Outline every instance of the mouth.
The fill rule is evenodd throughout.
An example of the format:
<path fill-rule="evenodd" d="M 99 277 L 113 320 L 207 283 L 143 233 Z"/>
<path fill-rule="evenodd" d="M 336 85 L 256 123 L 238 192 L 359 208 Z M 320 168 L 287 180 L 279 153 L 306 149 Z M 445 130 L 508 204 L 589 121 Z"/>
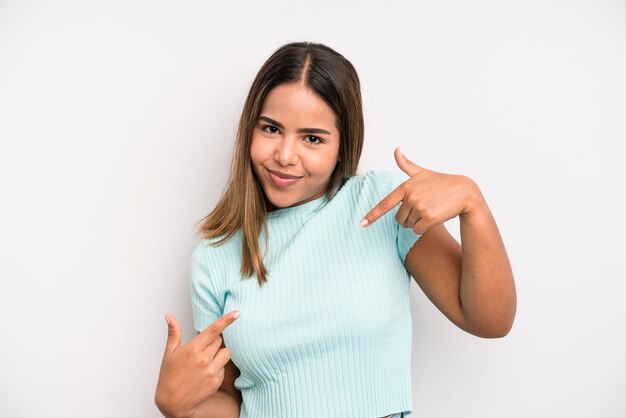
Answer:
<path fill-rule="evenodd" d="M 299 181 L 301 177 L 293 176 L 287 177 L 283 177 L 277 173 L 271 170 L 267 169 L 270 179 L 273 184 L 281 188 L 284 188 L 292 185 Z"/>
<path fill-rule="evenodd" d="M 268 169 L 269 172 L 275 176 L 278 177 L 285 179 L 298 179 L 302 177 L 303 176 L 298 176 L 287 174 L 277 171 L 270 170 Z"/>

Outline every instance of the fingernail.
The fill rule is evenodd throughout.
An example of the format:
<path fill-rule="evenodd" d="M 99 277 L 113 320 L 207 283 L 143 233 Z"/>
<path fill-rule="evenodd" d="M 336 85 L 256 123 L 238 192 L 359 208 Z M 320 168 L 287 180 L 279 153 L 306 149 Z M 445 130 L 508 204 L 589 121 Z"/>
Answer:
<path fill-rule="evenodd" d="M 170 325 L 170 320 L 168 316 L 166 315 L 165 314 L 165 319 L 167 324 Z"/>
<path fill-rule="evenodd" d="M 369 223 L 367 219 L 365 218 L 363 219 L 362 219 L 360 223 L 362 227 L 364 227 Z"/>
<path fill-rule="evenodd" d="M 235 319 L 239 318 L 240 317 L 240 313 L 239 311 L 235 311 L 232 313 L 232 317 Z"/>

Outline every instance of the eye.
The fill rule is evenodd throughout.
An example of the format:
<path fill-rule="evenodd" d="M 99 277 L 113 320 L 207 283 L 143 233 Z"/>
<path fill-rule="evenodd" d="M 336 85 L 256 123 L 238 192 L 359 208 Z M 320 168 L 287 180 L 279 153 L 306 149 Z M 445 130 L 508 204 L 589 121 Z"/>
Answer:
<path fill-rule="evenodd" d="M 278 130 L 279 129 L 271 125 L 262 125 L 261 127 L 261 131 L 262 130 L 269 133 L 275 133 L 275 131 L 270 131 L 266 130 L 266 128 L 275 129 L 277 132 Z"/>
<path fill-rule="evenodd" d="M 323 143 L 324 141 L 320 138 L 315 136 L 309 135 L 308 134 L 306 138 L 314 138 L 312 139 L 320 141 L 316 143 L 312 143 L 312 145 L 319 145 Z"/>

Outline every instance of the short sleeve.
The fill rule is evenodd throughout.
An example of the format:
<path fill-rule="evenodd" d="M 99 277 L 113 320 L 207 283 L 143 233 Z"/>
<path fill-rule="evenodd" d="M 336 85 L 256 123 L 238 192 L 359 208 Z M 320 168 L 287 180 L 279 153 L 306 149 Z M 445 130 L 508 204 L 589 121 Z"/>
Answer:
<path fill-rule="evenodd" d="M 204 241 L 201 241 L 194 251 L 191 257 L 190 270 L 190 285 L 194 327 L 198 331 L 202 331 L 210 324 L 223 315 L 223 306 L 220 306 L 215 278 L 211 276 L 207 260 L 205 245 Z"/>
<path fill-rule="evenodd" d="M 387 213 L 392 219 L 395 226 L 396 249 L 399 257 L 404 264 L 406 256 L 415 243 L 421 236 L 421 234 L 417 234 L 410 228 L 405 228 L 395 221 L 395 217 L 402 203 L 400 203 Z M 382 193 L 381 200 L 401 184 L 410 178 L 407 174 L 401 171 L 382 171 L 372 170 L 373 174 L 379 178 L 382 188 Z"/>

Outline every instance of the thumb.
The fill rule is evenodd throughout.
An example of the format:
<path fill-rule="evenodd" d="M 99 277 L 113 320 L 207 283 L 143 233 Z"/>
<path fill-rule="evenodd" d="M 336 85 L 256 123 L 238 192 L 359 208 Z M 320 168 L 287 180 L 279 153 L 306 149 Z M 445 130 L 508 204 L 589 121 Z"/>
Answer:
<path fill-rule="evenodd" d="M 398 146 L 394 151 L 394 156 L 396 160 L 397 164 L 400 169 L 411 177 L 423 170 L 423 168 L 411 161 L 401 152 Z"/>
<path fill-rule="evenodd" d="M 166 353 L 173 351 L 180 346 L 182 334 L 180 326 L 178 322 L 174 316 L 166 314 L 165 317 L 166 321 L 168 324 L 168 334 L 166 346 Z"/>

